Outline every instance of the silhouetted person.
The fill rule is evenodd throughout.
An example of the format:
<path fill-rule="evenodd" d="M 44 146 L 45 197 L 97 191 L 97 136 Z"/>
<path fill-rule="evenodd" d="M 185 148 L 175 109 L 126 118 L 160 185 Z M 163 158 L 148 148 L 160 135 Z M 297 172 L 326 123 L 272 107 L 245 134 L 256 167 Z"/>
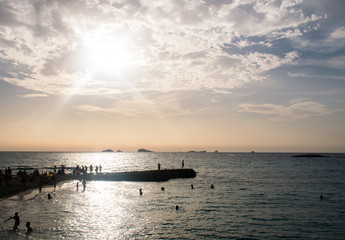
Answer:
<path fill-rule="evenodd" d="M 85 191 L 86 185 L 86 180 L 84 178 L 82 181 L 83 189 L 83 193 Z"/>
<path fill-rule="evenodd" d="M 27 232 L 28 234 L 32 232 L 33 230 L 31 226 L 30 227 L 31 223 L 29 222 L 26 223 Z"/>
<path fill-rule="evenodd" d="M 161 166 L 161 164 L 159 162 L 158 164 L 157 167 L 158 165 L 158 170 L 160 170 Z"/>
<path fill-rule="evenodd" d="M 214 185 L 212 183 L 210 187 L 212 189 L 214 189 Z"/>
<path fill-rule="evenodd" d="M 19 212 L 15 212 L 15 215 L 4 221 L 6 222 L 12 219 L 13 219 L 15 220 L 13 228 L 14 230 L 18 229 L 18 227 L 20 224 L 20 219 L 18 213 Z"/>
<path fill-rule="evenodd" d="M 139 193 L 141 197 L 143 194 L 142 189 L 139 189 Z"/>
<path fill-rule="evenodd" d="M 194 189 L 193 183 L 191 186 L 191 189 Z"/>
<path fill-rule="evenodd" d="M 323 195 L 320 195 L 320 200 L 323 200 L 324 196 L 323 198 Z"/>
<path fill-rule="evenodd" d="M 76 191 L 78 191 L 79 183 L 80 182 L 77 182 L 76 187 Z"/>
<path fill-rule="evenodd" d="M 48 192 L 47 197 L 49 200 L 53 199 L 51 195 L 50 195 Z"/>
<path fill-rule="evenodd" d="M 41 193 L 43 184 L 41 177 L 39 179 L 39 193 Z"/>
<path fill-rule="evenodd" d="M 184 168 L 184 160 L 182 160 L 182 168 Z"/>
<path fill-rule="evenodd" d="M 175 208 L 177 209 L 175 210 L 179 210 L 179 206 L 177 204 Z"/>
<path fill-rule="evenodd" d="M 22 186 L 26 187 L 26 176 L 23 172 L 23 176 L 22 174 L 20 182 L 24 185 Z"/>
<path fill-rule="evenodd" d="M 165 191 L 165 188 L 163 187 L 160 188 L 162 189 L 160 190 Z"/>

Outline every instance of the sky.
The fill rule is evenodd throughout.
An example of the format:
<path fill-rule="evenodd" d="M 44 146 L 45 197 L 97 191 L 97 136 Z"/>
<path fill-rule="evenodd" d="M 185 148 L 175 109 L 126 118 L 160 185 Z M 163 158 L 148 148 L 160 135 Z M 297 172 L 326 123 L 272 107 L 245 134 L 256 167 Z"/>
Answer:
<path fill-rule="evenodd" d="M 345 152 L 345 3 L 341 0 L 177 0 L 118 0 L 43 0 L 39 1 L 17 0 L 0 0 L 0 151 L 98 151 L 109 148 L 115 150 L 134 151 L 142 147 L 154 151 L 212 151 L 241 152 L 253 151 L 262 152 Z"/>

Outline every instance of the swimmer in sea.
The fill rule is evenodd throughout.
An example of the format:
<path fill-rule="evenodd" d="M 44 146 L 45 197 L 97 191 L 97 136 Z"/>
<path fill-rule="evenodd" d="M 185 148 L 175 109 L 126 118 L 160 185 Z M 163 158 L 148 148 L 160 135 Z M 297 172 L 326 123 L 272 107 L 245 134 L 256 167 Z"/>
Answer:
<path fill-rule="evenodd" d="M 49 200 L 53 198 L 52 197 L 48 192 L 47 196 Z"/>
<path fill-rule="evenodd" d="M 143 194 L 142 189 L 139 189 L 140 196 L 144 195 Z"/>
<path fill-rule="evenodd" d="M 214 187 L 214 185 L 212 183 L 210 188 L 213 189 Z"/>
<path fill-rule="evenodd" d="M 16 230 L 17 230 L 19 225 L 20 225 L 20 219 L 17 211 L 16 213 L 15 211 L 15 215 L 4 221 L 6 222 L 12 219 L 16 220 L 15 221 L 13 229 Z"/>
<path fill-rule="evenodd" d="M 26 233 L 28 234 L 32 232 L 33 230 L 31 226 L 30 227 L 31 223 L 29 222 L 26 223 L 27 232 Z"/>

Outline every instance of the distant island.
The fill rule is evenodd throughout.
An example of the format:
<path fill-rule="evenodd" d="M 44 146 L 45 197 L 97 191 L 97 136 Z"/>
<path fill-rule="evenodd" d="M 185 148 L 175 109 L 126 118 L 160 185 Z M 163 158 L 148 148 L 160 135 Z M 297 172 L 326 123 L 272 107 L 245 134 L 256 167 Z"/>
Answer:
<path fill-rule="evenodd" d="M 324 158 L 329 156 L 327 156 L 316 154 L 303 154 L 301 155 L 295 155 L 292 157 L 300 157 L 315 158 Z"/>
<path fill-rule="evenodd" d="M 138 149 L 138 152 L 153 152 L 153 151 L 145 149 Z"/>
<path fill-rule="evenodd" d="M 107 149 L 105 150 L 101 151 L 103 152 L 113 152 L 113 150 L 111 149 Z"/>

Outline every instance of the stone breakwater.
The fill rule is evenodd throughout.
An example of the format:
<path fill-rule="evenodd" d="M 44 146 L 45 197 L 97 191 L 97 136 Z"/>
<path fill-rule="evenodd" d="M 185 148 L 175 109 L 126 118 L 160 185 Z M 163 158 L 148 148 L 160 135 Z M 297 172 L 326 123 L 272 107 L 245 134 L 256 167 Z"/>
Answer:
<path fill-rule="evenodd" d="M 78 180 L 82 180 L 84 179 L 88 181 L 154 181 L 160 182 L 163 181 L 167 181 L 171 179 L 182 178 L 192 178 L 196 177 L 196 172 L 192 169 L 167 169 L 163 170 L 159 170 L 137 171 L 124 172 L 110 173 L 95 174 L 75 175 L 64 175 L 58 176 L 58 179 L 65 180 L 71 179 Z"/>

